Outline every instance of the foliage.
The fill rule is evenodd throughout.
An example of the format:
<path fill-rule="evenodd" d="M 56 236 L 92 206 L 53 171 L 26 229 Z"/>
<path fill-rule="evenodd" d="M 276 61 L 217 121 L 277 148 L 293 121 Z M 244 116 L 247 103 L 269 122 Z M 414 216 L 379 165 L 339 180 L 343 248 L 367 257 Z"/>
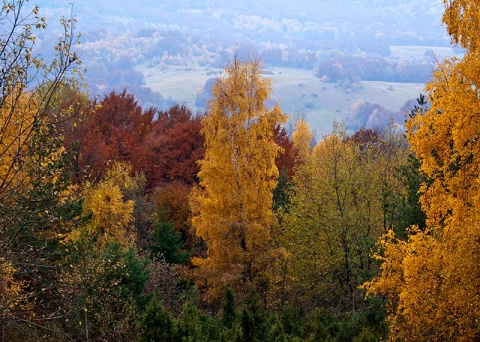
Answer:
<path fill-rule="evenodd" d="M 355 56 L 344 54 L 337 56 L 326 56 L 317 62 L 315 69 L 316 76 L 327 80 L 331 82 L 346 83 L 350 83 L 358 81 L 373 81 L 396 82 L 423 83 L 429 78 L 432 67 L 432 61 L 412 59 L 406 59 L 376 58 L 369 56 Z"/>
<path fill-rule="evenodd" d="M 285 169 L 290 180 L 294 176 L 295 163 L 297 159 L 298 151 L 295 147 L 293 141 L 288 135 L 286 129 L 282 125 L 277 125 L 274 129 L 274 139 L 278 146 L 282 149 L 276 159 L 276 163 L 277 169 L 281 171 L 281 170 Z"/>
<path fill-rule="evenodd" d="M 308 124 L 304 119 L 299 119 L 296 123 L 296 127 L 292 135 L 292 140 L 294 148 L 298 151 L 297 156 L 298 160 L 297 161 L 297 165 L 302 163 L 306 163 L 311 153 L 313 137 Z"/>
<path fill-rule="evenodd" d="M 445 1 L 446 9 L 443 19 L 453 40 L 468 50 L 462 60 L 446 60 L 437 67 L 432 81 L 427 86 L 431 107 L 425 112 L 420 111 L 408 121 L 408 138 L 416 157 L 421 163 L 420 169 L 430 180 L 421 186 L 421 203 L 426 215 L 426 229 L 422 232 L 416 227 L 411 228 L 407 241 L 400 241 L 391 231 L 380 241 L 380 252 L 377 257 L 383 262 L 381 276 L 366 284 L 369 293 L 389 295 L 391 339 L 418 340 L 477 340 L 479 336 L 480 263 L 479 244 L 480 231 L 476 218 L 478 214 L 478 129 L 477 110 L 479 103 L 477 87 L 480 81 L 477 73 L 479 62 L 478 36 L 475 29 L 478 25 L 478 4 L 472 1 Z"/>
<path fill-rule="evenodd" d="M 150 134 L 146 137 L 144 150 L 138 162 L 142 164 L 138 167 L 145 172 L 148 181 L 147 188 L 152 189 L 152 188 L 175 182 L 185 183 L 190 185 L 198 181 L 197 176 L 199 169 L 197 161 L 203 158 L 204 152 L 204 137 L 200 134 L 201 124 L 200 116 L 195 116 L 190 109 L 183 105 L 175 105 L 166 110 L 159 112 L 154 126 Z"/>
<path fill-rule="evenodd" d="M 142 332 L 142 340 L 148 342 L 159 341 L 175 341 L 174 337 L 175 335 L 175 329 L 174 320 L 172 316 L 163 306 L 159 299 L 154 296 L 147 306 L 142 316 L 141 326 Z"/>
<path fill-rule="evenodd" d="M 169 264 L 163 259 L 152 259 L 145 268 L 149 272 L 149 277 L 142 292 L 147 296 L 156 296 L 162 303 L 168 311 L 177 316 L 188 301 L 195 301 L 197 297 L 193 282 L 187 268 L 183 266 Z"/>
<path fill-rule="evenodd" d="M 165 110 L 143 109 L 128 91 L 106 95 L 99 103 L 90 100 L 69 76 L 80 64 L 73 50 L 74 20 L 62 19 L 63 35 L 55 49 L 57 56 L 48 63 L 35 54 L 35 29 L 46 28 L 36 6 L 27 11 L 26 1 L 4 1 L 0 13 L 3 30 L 0 41 L 0 340 L 11 340 L 282 341 L 338 340 L 343 341 L 374 341 L 387 337 L 386 306 L 391 340 L 478 340 L 479 289 L 478 168 L 478 74 L 477 6 L 467 1 L 446 1 L 445 21 L 453 40 L 468 50 L 463 59 L 442 62 L 428 86 L 429 105 L 422 95 L 407 124 L 412 153 L 407 160 L 406 144 L 391 125 L 385 132 L 362 128 L 349 136 L 340 124 L 312 149 L 312 134 L 304 120 L 299 120 L 291 138 L 282 125 L 286 118 L 278 106 L 266 107 L 272 90 L 269 79 L 262 78 L 260 61 L 240 61 L 237 55 L 212 88 L 213 98 L 204 117 L 196 116 L 185 105 L 175 105 Z M 347 59 L 333 63 L 331 72 L 351 83 Z M 205 63 L 218 65 L 207 48 L 195 48 L 190 53 L 201 55 Z M 355 110 L 361 121 L 370 104 L 357 102 Z M 127 55 L 117 63 L 131 67 L 135 62 Z M 375 259 L 370 250 L 381 234 Z M 282 50 L 281 60 L 298 58 Z M 382 296 L 365 299 L 361 283 L 368 293 Z M 177 57 L 167 55 L 161 59 L 174 63 Z M 401 73 L 405 63 L 399 60 L 396 72 Z M 310 65 L 316 58 L 308 51 Z M 193 265 L 185 265 L 191 253 Z"/>
<path fill-rule="evenodd" d="M 276 187 L 273 191 L 273 203 L 272 207 L 275 212 L 281 209 L 285 210 L 288 205 L 289 199 L 288 195 L 290 191 L 291 185 L 292 187 L 292 182 L 289 176 L 287 168 L 282 168 L 279 173 L 278 182 Z"/>
<path fill-rule="evenodd" d="M 164 258 L 166 262 L 173 264 L 182 263 L 186 263 L 189 259 L 188 252 L 182 251 L 183 245 L 180 233 L 173 230 L 173 223 L 161 221 L 158 221 L 153 224 L 154 231 L 152 234 L 152 243 L 149 248 L 153 258 Z"/>
<path fill-rule="evenodd" d="M 234 295 L 231 289 L 227 288 L 225 292 L 225 294 L 222 305 L 222 325 L 229 329 L 232 328 L 237 316 Z"/>
<path fill-rule="evenodd" d="M 280 149 L 273 139 L 273 127 L 285 119 L 279 107 L 268 109 L 264 105 L 271 91 L 268 80 L 260 77 L 260 63 L 256 61 L 246 62 L 235 60 L 225 71 L 227 76 L 219 80 L 213 88 L 214 98 L 210 104 L 209 110 L 202 122 L 202 132 L 205 137 L 206 150 L 204 159 L 200 161 L 199 183 L 205 191 L 196 197 L 200 210 L 192 221 L 198 235 L 206 241 L 209 255 L 205 258 L 194 258 L 193 263 L 198 266 L 197 277 L 199 284 L 206 287 L 206 299 L 210 302 L 219 301 L 226 287 L 231 287 L 235 294 L 241 293 L 243 287 L 249 283 L 254 283 L 265 290 L 267 279 L 267 272 L 272 256 L 272 249 L 269 245 L 270 230 L 275 221 L 272 211 L 272 192 L 279 174 L 274 161 Z"/>
<path fill-rule="evenodd" d="M 118 94 L 112 92 L 104 97 L 98 105 L 93 106 L 87 115 L 83 116 L 77 127 L 72 133 L 77 141 L 79 153 L 77 162 L 81 171 L 88 171 L 89 178 L 94 179 L 102 177 L 110 163 L 118 161 L 130 163 L 135 171 L 139 171 L 138 165 L 139 157 L 142 152 L 142 143 L 152 128 L 155 112 L 153 108 L 143 110 L 132 95 L 124 91 Z"/>
<path fill-rule="evenodd" d="M 257 292 L 253 288 L 249 288 L 241 315 L 241 323 L 240 323 L 242 330 L 242 341 L 262 341 L 266 339 L 267 333 L 267 315 L 260 301 L 261 299 Z"/>
<path fill-rule="evenodd" d="M 142 292 L 149 275 L 146 269 L 147 261 L 138 257 L 132 248 L 122 252 L 122 247 L 118 242 L 114 242 L 101 249 L 87 241 L 76 242 L 76 248 L 84 250 L 82 254 L 71 260 L 70 270 L 65 275 L 72 284 L 68 292 L 70 309 L 67 322 L 67 328 L 70 336 L 75 336 L 79 340 L 117 340 L 121 341 L 138 338 L 139 330 L 138 325 L 139 308 L 143 300 Z"/>
<path fill-rule="evenodd" d="M 57 334 L 62 315 L 61 304 L 62 283 L 59 274 L 59 258 L 66 252 L 61 243 L 66 233 L 76 224 L 80 211 L 75 188 L 71 186 L 68 164 L 69 155 L 62 146 L 62 139 L 56 135 L 57 124 L 50 115 L 49 109 L 60 87 L 76 82 L 73 77 L 80 63 L 72 48 L 78 39 L 74 33 L 74 19 L 61 18 L 61 32 L 58 42 L 53 48 L 55 56 L 49 61 L 43 59 L 37 51 L 36 34 L 46 28 L 46 20 L 39 15 L 39 6 L 29 6 L 26 1 L 5 1 L 1 3 L 0 14 L 2 29 L 0 36 L 0 250 L 0 283 L 3 290 L 0 299 L 1 330 L 0 339 L 33 339 L 36 335 L 54 338 Z"/>
<path fill-rule="evenodd" d="M 190 187 L 185 183 L 178 181 L 176 181 L 171 183 L 165 184 L 156 188 L 150 199 L 154 205 L 154 215 L 164 218 L 166 220 L 174 222 L 174 229 L 177 231 L 186 231 L 189 229 L 190 221 L 189 214 L 190 216 L 190 209 L 188 205 L 188 200 L 190 193 Z"/>
<path fill-rule="evenodd" d="M 78 149 L 77 160 L 78 170 L 86 174 L 92 180 L 102 177 L 113 162 L 124 162 L 130 164 L 135 172 L 144 174 L 146 178 L 145 189 L 151 191 L 164 184 L 176 181 L 191 184 L 197 181 L 198 166 L 197 161 L 204 155 L 203 138 L 200 134 L 200 118 L 193 115 L 190 109 L 184 106 L 175 105 L 164 111 L 159 111 L 154 108 L 143 109 L 137 102 L 133 96 L 125 91 L 118 93 L 112 92 L 104 97 L 99 104 L 93 103 L 87 108 L 76 126 L 68 130 L 67 139 L 72 146 L 74 141 Z"/>
<path fill-rule="evenodd" d="M 284 127 L 277 125 L 274 131 L 274 140 L 281 149 L 280 153 L 277 157 L 275 162 L 278 170 L 279 170 L 278 182 L 276 187 L 273 191 L 273 210 L 276 211 L 281 208 L 285 208 L 288 202 L 288 192 L 292 182 L 291 181 L 295 173 L 296 164 L 298 161 L 298 151 L 292 140 L 288 135 Z"/>
<path fill-rule="evenodd" d="M 113 241 L 118 241 L 124 246 L 132 246 L 135 241 L 135 232 L 133 224 L 133 220 L 134 200 L 124 200 L 124 195 L 125 189 L 122 193 L 121 185 L 124 189 L 134 186 L 134 180 L 129 174 L 132 168 L 125 164 L 117 163 L 107 173 L 104 180 L 99 183 L 88 188 L 84 192 L 84 202 L 83 209 L 85 214 L 92 214 L 92 219 L 87 230 L 89 235 L 98 237 L 99 244 L 104 246 Z"/>
<path fill-rule="evenodd" d="M 235 311 L 241 314 L 229 316 L 228 322 L 225 326 L 225 310 L 217 314 L 207 314 L 196 307 L 191 303 L 187 303 L 180 314 L 174 315 L 162 305 L 160 300 L 154 297 L 145 311 L 142 319 L 143 339 L 153 341 L 165 340 L 184 341 L 296 341 L 375 341 L 385 339 L 385 328 L 369 319 L 371 313 L 381 311 L 380 306 L 372 305 L 367 312 L 340 316 L 330 311 L 318 309 L 312 312 L 307 312 L 300 308 L 288 306 L 279 312 L 270 312 L 263 309 L 258 295 L 250 288 L 244 305 L 236 308 L 228 294 L 224 299 L 228 299 L 229 312 Z M 378 319 L 382 320 L 385 316 L 379 315 Z"/>
<path fill-rule="evenodd" d="M 199 309 L 191 302 L 187 302 L 177 320 L 178 332 L 176 338 L 178 340 L 216 341 L 214 340 L 219 340 L 219 335 L 220 329 L 218 329 L 218 321 Z"/>
<path fill-rule="evenodd" d="M 403 189 L 395 189 L 384 194 L 385 198 L 385 210 L 388 216 L 388 220 L 391 224 L 393 230 L 398 237 L 406 239 L 408 228 L 414 225 L 423 231 L 426 227 L 426 218 L 425 214 L 422 210 L 420 201 L 422 184 L 427 183 L 427 178 L 420 171 L 421 163 L 411 153 L 408 157 L 407 162 L 396 169 L 395 176 L 403 186 Z"/>
<path fill-rule="evenodd" d="M 357 287 L 376 273 L 376 266 L 369 253 L 375 241 L 385 230 L 385 217 L 382 192 L 395 182 L 391 170 L 397 165 L 401 165 L 405 157 L 405 152 L 400 138 L 387 131 L 384 135 L 364 132 L 357 132 L 349 138 L 341 126 L 334 126 L 334 131 L 315 146 L 312 152 L 305 156 L 305 163 L 299 167 L 294 178 L 289 208 L 280 213 L 281 227 L 278 238 L 280 244 L 288 250 L 289 256 L 282 287 L 286 293 L 284 299 L 307 307 L 318 306 L 337 308 L 342 312 L 359 310 L 364 306 L 362 293 Z"/>

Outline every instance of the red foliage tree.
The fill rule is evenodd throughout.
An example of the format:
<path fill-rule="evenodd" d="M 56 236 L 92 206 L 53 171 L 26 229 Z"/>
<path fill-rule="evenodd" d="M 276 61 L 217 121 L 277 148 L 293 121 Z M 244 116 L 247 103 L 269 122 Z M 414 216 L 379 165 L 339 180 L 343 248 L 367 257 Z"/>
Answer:
<path fill-rule="evenodd" d="M 282 152 L 278 155 L 275 161 L 277 166 L 278 170 L 286 169 L 290 180 L 293 177 L 295 168 L 295 162 L 297 153 L 298 153 L 294 146 L 292 141 L 288 135 L 284 127 L 278 124 L 274 129 L 274 139 L 277 145 L 278 145 L 282 148 Z"/>
<path fill-rule="evenodd" d="M 78 147 L 79 151 L 78 162 L 80 170 L 88 170 L 90 177 L 99 177 L 105 170 L 107 165 L 114 161 L 123 161 L 131 163 L 135 171 L 141 170 L 138 160 L 138 154 L 142 152 L 143 142 L 152 129 L 154 123 L 153 119 L 156 111 L 153 107 L 144 112 L 133 96 L 124 92 L 117 94 L 113 92 L 107 95 L 94 110 L 87 115 L 78 130 Z"/>
<path fill-rule="evenodd" d="M 76 163 L 78 169 L 87 174 L 91 178 L 99 178 L 113 161 L 122 161 L 131 164 L 134 172 L 143 172 L 147 180 L 146 189 L 150 191 L 163 184 L 178 181 L 188 184 L 196 183 L 198 170 L 197 160 L 201 159 L 204 153 L 203 138 L 200 134 L 200 118 L 192 114 L 191 110 L 183 105 L 176 105 L 164 111 L 158 111 L 152 107 L 144 111 L 133 96 L 124 91 L 118 94 L 113 92 L 107 95 L 98 105 L 92 104 L 78 122 L 76 128 L 69 130 L 67 136 L 68 146 L 77 145 L 78 150 Z"/>
<path fill-rule="evenodd" d="M 153 188 L 159 186 L 163 183 L 170 183 L 176 181 L 192 184 L 197 181 L 197 174 L 199 170 L 197 161 L 204 157 L 204 139 L 200 133 L 201 126 L 199 117 L 193 115 L 190 109 L 183 105 L 175 105 L 167 110 L 159 113 L 155 126 L 146 139 L 144 147 L 144 154 L 141 160 L 143 166 L 142 169 L 145 173 L 147 178 L 147 188 Z"/>

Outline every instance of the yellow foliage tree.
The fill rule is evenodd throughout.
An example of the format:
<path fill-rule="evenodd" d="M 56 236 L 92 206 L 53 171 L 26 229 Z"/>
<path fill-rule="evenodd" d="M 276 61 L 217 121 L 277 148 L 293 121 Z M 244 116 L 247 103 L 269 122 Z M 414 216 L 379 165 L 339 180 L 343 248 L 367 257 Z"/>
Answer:
<path fill-rule="evenodd" d="M 307 161 L 310 155 L 311 151 L 311 146 L 313 137 L 309 126 L 305 119 L 301 118 L 296 122 L 296 126 L 294 131 L 292 134 L 292 140 L 294 147 L 298 152 L 298 162 L 302 163 Z"/>
<path fill-rule="evenodd" d="M 12 1 L 4 0 L 0 6 L 0 22 L 2 29 L 0 36 L 0 141 L 0 324 L 0 340 L 21 340 L 31 335 L 33 327 L 38 330 L 41 326 L 40 322 L 49 322 L 51 331 L 56 324 L 55 320 L 62 316 L 57 302 L 60 298 L 61 286 L 51 286 L 52 279 L 58 276 L 57 260 L 62 248 L 57 245 L 74 223 L 78 212 L 69 183 L 67 155 L 62 147 L 61 139 L 54 133 L 56 124 L 49 119 L 49 109 L 60 86 L 71 82 L 69 76 L 80 63 L 71 46 L 76 42 L 72 20 L 62 19 L 63 34 L 55 48 L 55 56 L 48 64 L 34 49 L 37 31 L 46 28 L 45 18 L 40 17 L 38 6 L 28 5 L 26 0 Z M 48 339 L 46 329 L 39 334 Z"/>
<path fill-rule="evenodd" d="M 356 310 L 363 302 L 363 296 L 357 287 L 375 273 L 376 268 L 370 257 L 370 249 L 374 243 L 384 232 L 384 214 L 382 192 L 387 184 L 394 182 L 389 173 L 405 159 L 406 150 L 392 136 L 379 134 L 376 140 L 361 142 L 350 138 L 341 126 L 335 124 L 333 131 L 315 146 L 309 159 L 299 167 L 295 175 L 290 205 L 287 211 L 281 214 L 282 232 L 280 239 L 290 254 L 286 277 L 286 292 L 305 305 L 334 307 L 343 310 Z"/>
<path fill-rule="evenodd" d="M 209 110 L 202 122 L 202 131 L 205 137 L 206 150 L 204 159 L 200 161 L 200 184 L 204 191 L 195 198 L 200 212 L 192 220 L 198 236 L 205 240 L 208 246 L 208 254 L 206 258 L 196 258 L 192 261 L 199 267 L 197 272 L 199 283 L 207 288 L 207 300 L 214 301 L 220 299 L 226 287 L 232 287 L 239 294 L 247 283 L 254 283 L 264 294 L 267 284 L 266 275 L 271 259 L 273 251 L 269 243 L 271 226 L 276 222 L 272 210 L 272 192 L 276 185 L 278 174 L 274 159 L 280 150 L 273 137 L 274 127 L 285 120 L 285 116 L 279 107 L 268 108 L 264 105 L 271 92 L 270 81 L 260 76 L 261 63 L 257 61 L 245 62 L 235 59 L 225 71 L 226 75 L 218 81 L 213 88 L 213 99 L 209 105 Z"/>
<path fill-rule="evenodd" d="M 123 199 L 126 191 L 135 187 L 135 179 L 130 176 L 132 170 L 130 166 L 123 163 L 116 163 L 108 171 L 106 177 L 98 184 L 87 188 L 84 194 L 84 202 L 83 206 L 84 214 L 92 214 L 92 218 L 88 228 L 90 233 L 97 235 L 101 246 L 103 246 L 114 241 L 120 242 L 125 248 L 133 245 L 135 241 L 135 231 L 133 214 L 135 201 Z"/>
<path fill-rule="evenodd" d="M 23 178 L 25 174 L 23 166 L 27 160 L 29 155 L 28 143 L 31 138 L 38 108 L 35 99 L 30 98 L 25 92 L 19 92 L 15 91 L 16 94 L 9 94 L 0 110 L 0 129 L 1 133 L 0 156 L 0 188 L 6 188 L 10 187 L 15 183 L 20 184 L 26 182 Z"/>
<path fill-rule="evenodd" d="M 427 229 L 424 233 L 413 228 L 407 242 L 397 242 L 391 233 L 379 243 L 385 254 L 378 257 L 383 261 L 381 277 L 366 285 L 368 292 L 388 295 L 390 303 L 391 340 L 399 338 L 409 341 L 439 341 L 450 340 L 473 341 L 480 339 L 480 206 L 480 185 L 479 181 L 480 147 L 478 143 L 480 124 L 478 119 L 480 75 L 480 38 L 478 34 L 480 22 L 480 5 L 475 0 L 445 1 L 446 8 L 443 20 L 453 40 L 467 50 L 462 60 L 444 60 L 434 73 L 434 79 L 426 86 L 430 99 L 431 107 L 423 116 L 419 113 L 408 122 L 408 138 L 413 151 L 422 164 L 421 170 L 431 179 L 431 185 L 423 185 L 421 203 L 427 217 Z"/>

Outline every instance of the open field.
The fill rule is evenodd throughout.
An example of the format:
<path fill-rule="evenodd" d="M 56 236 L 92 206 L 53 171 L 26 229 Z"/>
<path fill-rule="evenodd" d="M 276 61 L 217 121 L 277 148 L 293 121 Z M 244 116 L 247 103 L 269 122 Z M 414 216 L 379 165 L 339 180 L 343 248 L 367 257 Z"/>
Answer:
<path fill-rule="evenodd" d="M 416 98 L 423 90 L 423 84 L 413 83 L 363 82 L 353 85 L 349 88 L 342 88 L 333 83 L 327 83 L 315 77 L 312 70 L 282 67 L 267 68 L 265 76 L 271 79 L 274 92 L 272 97 L 282 108 L 286 113 L 293 114 L 303 112 L 311 126 L 316 131 L 317 137 L 330 132 L 334 119 L 347 122 L 353 104 L 362 99 L 368 102 L 377 103 L 392 111 L 398 111 L 408 99 Z M 204 110 L 195 106 L 196 93 L 203 85 L 208 78 L 214 77 L 209 70 L 202 67 L 185 68 L 172 66 L 165 70 L 143 66 L 138 66 L 138 70 L 146 76 L 146 85 L 166 97 L 171 97 L 174 101 L 185 104 L 195 110 Z"/>
<path fill-rule="evenodd" d="M 391 56 L 397 58 L 410 59 L 408 58 L 422 59 L 426 52 L 433 52 L 434 56 L 440 60 L 445 58 L 456 57 L 462 57 L 462 54 L 451 47 L 425 46 L 390 46 Z"/>

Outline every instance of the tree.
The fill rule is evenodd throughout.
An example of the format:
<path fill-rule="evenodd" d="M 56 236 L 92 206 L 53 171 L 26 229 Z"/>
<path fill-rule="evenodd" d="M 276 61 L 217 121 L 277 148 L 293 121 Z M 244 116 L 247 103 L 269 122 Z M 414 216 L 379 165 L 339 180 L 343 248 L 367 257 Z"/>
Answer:
<path fill-rule="evenodd" d="M 162 221 L 161 217 L 155 222 L 153 224 L 154 231 L 152 234 L 152 243 L 149 247 L 152 256 L 156 258 L 164 258 L 166 262 L 173 264 L 180 263 L 185 263 L 188 261 L 189 257 L 188 253 L 182 251 L 183 246 L 183 242 L 181 239 L 181 234 L 178 232 L 173 230 L 173 223 Z"/>
<path fill-rule="evenodd" d="M 304 119 L 299 119 L 296 123 L 296 128 L 292 135 L 292 140 L 294 148 L 298 151 L 297 156 L 298 159 L 297 164 L 306 162 L 311 154 L 312 143 L 313 137 L 308 124 Z"/>
<path fill-rule="evenodd" d="M 69 264 L 65 268 L 64 276 L 71 285 L 63 295 L 64 302 L 62 306 L 66 312 L 65 329 L 70 340 L 74 339 L 83 340 L 105 340 L 112 341 L 139 340 L 139 313 L 141 305 L 144 301 L 143 292 L 149 273 L 146 268 L 147 260 L 138 257 L 133 248 L 126 249 L 116 242 L 106 245 L 103 249 L 92 243 L 87 239 L 75 243 L 71 247 L 82 251 L 71 256 L 68 260 Z"/>
<path fill-rule="evenodd" d="M 175 324 L 174 319 L 170 313 L 166 310 L 158 298 L 154 296 L 147 306 L 142 316 L 141 327 L 143 332 L 142 336 L 142 340 L 147 342 L 162 341 L 174 341 L 175 333 Z"/>
<path fill-rule="evenodd" d="M 222 305 L 222 325 L 227 328 L 231 329 L 235 322 L 237 314 L 236 309 L 234 297 L 234 295 L 230 288 L 226 288 L 226 289 Z"/>
<path fill-rule="evenodd" d="M 30 11 L 25 8 L 26 1 L 8 1 L 4 0 L 0 12 L 0 19 L 4 28 L 0 41 L 0 80 L 0 117 L 0 198 L 5 210 L 0 221 L 0 233 L 5 233 L 8 228 L 12 228 L 12 222 L 19 214 L 19 204 L 29 201 L 26 191 L 34 180 L 27 169 L 49 158 L 58 158 L 61 153 L 59 141 L 54 139 L 48 139 L 54 131 L 56 123 L 50 119 L 50 108 L 59 88 L 68 83 L 76 81 L 69 78 L 70 74 L 80 63 L 72 48 L 77 39 L 74 35 L 73 19 L 60 19 L 64 32 L 55 48 L 56 58 L 49 64 L 38 55 L 33 54 L 35 40 L 34 29 L 42 29 L 46 27 L 45 19 L 39 16 L 39 9 L 36 5 Z M 13 234 L 4 247 L 8 247 L 21 231 L 13 229 Z M 38 174 L 37 177 L 47 176 Z"/>
<path fill-rule="evenodd" d="M 474 341 L 480 338 L 480 327 L 478 318 L 480 314 L 480 227 L 477 219 L 480 206 L 478 171 L 480 148 L 478 141 L 479 123 L 477 118 L 480 101 L 478 97 L 480 57 L 479 37 L 477 33 L 479 28 L 479 6 L 476 1 L 444 1 L 446 7 L 443 20 L 453 41 L 467 50 L 462 60 L 451 59 L 439 64 L 431 82 L 426 86 L 431 106 L 426 112 L 420 111 L 407 122 L 408 136 L 412 151 L 421 163 L 420 170 L 430 180 L 422 185 L 421 203 L 427 219 L 425 232 L 415 227 L 411 228 L 407 241 L 399 241 L 391 231 L 381 241 L 378 257 L 382 262 L 382 275 L 365 285 L 369 293 L 388 295 L 390 308 L 389 322 L 391 339 L 418 340 L 453 340 Z"/>
<path fill-rule="evenodd" d="M 148 181 L 147 188 L 151 189 L 174 182 L 183 182 L 190 185 L 198 182 L 197 176 L 199 169 L 198 160 L 202 159 L 204 154 L 203 137 L 200 133 L 201 125 L 200 117 L 194 115 L 190 109 L 183 105 L 175 105 L 164 111 L 159 112 L 153 128 L 146 138 L 143 152 L 138 158 L 139 168 L 145 172 Z"/>
<path fill-rule="evenodd" d="M 40 16 L 38 6 L 28 6 L 25 0 L 11 1 L 3 0 L 0 10 L 0 21 L 2 28 L 0 35 L 0 236 L 0 283 L 8 287 L 0 299 L 1 332 L 0 339 L 4 340 L 25 338 L 31 334 L 33 327 L 44 328 L 43 333 L 53 338 L 58 330 L 58 319 L 62 314 L 59 308 L 61 285 L 54 287 L 49 282 L 59 279 L 58 259 L 64 252 L 60 242 L 74 223 L 74 219 L 80 212 L 70 181 L 70 172 L 66 166 L 68 157 L 55 131 L 57 123 L 51 115 L 50 109 L 61 86 L 77 82 L 73 77 L 80 63 L 73 49 L 77 39 L 74 33 L 74 20 L 61 18 L 63 32 L 55 48 L 55 56 L 48 62 L 35 52 L 36 32 L 46 28 L 45 19 Z M 50 317 L 43 325 L 38 323 Z"/>
<path fill-rule="evenodd" d="M 204 155 L 203 138 L 200 134 L 200 117 L 194 115 L 190 109 L 183 105 L 175 105 L 164 111 L 159 111 L 154 108 L 143 109 L 131 94 L 124 91 L 118 94 L 113 92 L 104 97 L 99 104 L 91 104 L 76 126 L 68 131 L 67 139 L 70 144 L 76 143 L 78 152 L 76 161 L 78 170 L 85 172 L 93 179 L 101 177 L 112 162 L 117 161 L 126 162 L 132 165 L 134 171 L 145 174 L 146 180 L 146 190 L 150 192 L 159 186 L 176 181 L 192 184 L 197 182 L 197 174 L 199 170 L 197 162 Z"/>
<path fill-rule="evenodd" d="M 153 205 L 152 221 L 160 219 L 163 221 L 172 223 L 172 227 L 173 231 L 180 233 L 184 242 L 186 243 L 186 249 L 191 249 L 192 240 L 198 239 L 191 227 L 191 214 L 189 204 L 189 199 L 191 187 L 182 182 L 176 181 L 156 188 L 151 197 L 150 196 L 150 201 Z"/>
<path fill-rule="evenodd" d="M 295 162 L 297 158 L 298 150 L 294 146 L 292 139 L 288 136 L 287 132 L 284 126 L 277 125 L 274 130 L 274 136 L 275 142 L 282 148 L 281 153 L 277 156 L 276 163 L 278 170 L 285 169 L 290 180 L 294 176 Z"/>
<path fill-rule="evenodd" d="M 250 283 L 255 284 L 265 294 L 267 283 L 267 272 L 273 251 L 269 244 L 270 230 L 275 221 L 272 209 L 272 192 L 276 185 L 278 170 L 274 161 L 280 149 L 273 139 L 273 128 L 286 119 L 279 107 L 268 108 L 264 105 L 271 92 L 270 81 L 260 76 L 260 61 L 245 62 L 235 59 L 225 71 L 226 76 L 220 79 L 213 88 L 214 99 L 209 103 L 209 109 L 202 121 L 202 132 L 205 138 L 205 157 L 200 162 L 199 180 L 204 192 L 196 197 L 200 211 L 192 220 L 198 235 L 206 241 L 208 248 L 208 254 L 206 258 L 197 257 L 192 260 L 198 268 L 197 275 L 199 283 L 206 287 L 206 297 L 209 302 L 220 301 L 226 287 L 231 287 L 235 294 L 240 294 L 245 286 Z"/>
<path fill-rule="evenodd" d="M 265 309 L 262 305 L 260 297 L 253 287 L 249 287 L 247 290 L 247 294 L 245 299 L 245 303 L 241 315 L 241 323 L 240 323 L 243 335 L 241 341 L 265 341 L 268 330 L 267 323 L 267 315 Z"/>
<path fill-rule="evenodd" d="M 130 163 L 136 171 L 140 171 L 139 164 L 142 153 L 142 147 L 147 134 L 151 132 L 153 125 L 153 120 L 156 110 L 152 108 L 145 110 L 139 105 L 133 96 L 125 91 L 119 94 L 112 92 L 104 97 L 98 106 L 95 106 L 79 125 L 75 136 L 78 140 L 78 162 L 80 170 L 88 170 L 90 178 L 94 179 L 103 176 L 110 163 L 117 161 Z"/>
<path fill-rule="evenodd" d="M 290 188 L 291 182 L 295 172 L 298 153 L 298 150 L 294 147 L 294 143 L 287 134 L 286 130 L 283 126 L 277 125 L 274 131 L 274 137 L 275 141 L 281 148 L 281 152 L 276 159 L 276 165 L 279 171 L 278 183 L 273 193 L 273 207 L 274 211 L 285 207 L 288 202 L 288 189 Z"/>
<path fill-rule="evenodd" d="M 84 199 L 83 210 L 85 215 L 91 214 L 92 218 L 87 228 L 88 235 L 97 237 L 100 246 L 104 246 L 114 241 L 119 241 L 123 247 L 134 246 L 136 232 L 133 224 L 134 220 L 133 214 L 135 202 L 132 200 L 124 200 L 125 189 L 135 187 L 135 182 L 134 178 L 130 176 L 131 170 L 131 166 L 123 163 L 116 163 L 107 171 L 104 180 L 95 185 L 88 186 L 84 193 Z M 77 237 L 80 231 L 76 231 L 75 234 Z"/>
<path fill-rule="evenodd" d="M 403 150 L 394 140 L 389 142 L 389 134 L 357 133 L 349 137 L 342 126 L 336 125 L 332 133 L 316 145 L 304 164 L 299 167 L 294 177 L 290 205 L 281 215 L 281 233 L 279 237 L 280 244 L 288 250 L 289 256 L 284 286 L 290 300 L 297 301 L 308 307 L 315 306 L 329 307 L 341 312 L 354 311 L 363 308 L 363 296 L 358 286 L 375 274 L 376 268 L 370 256 L 370 249 L 384 231 L 383 190 L 392 181 L 391 170 L 402 161 Z M 360 139 L 363 135 L 367 136 L 377 136 L 376 142 Z"/>

